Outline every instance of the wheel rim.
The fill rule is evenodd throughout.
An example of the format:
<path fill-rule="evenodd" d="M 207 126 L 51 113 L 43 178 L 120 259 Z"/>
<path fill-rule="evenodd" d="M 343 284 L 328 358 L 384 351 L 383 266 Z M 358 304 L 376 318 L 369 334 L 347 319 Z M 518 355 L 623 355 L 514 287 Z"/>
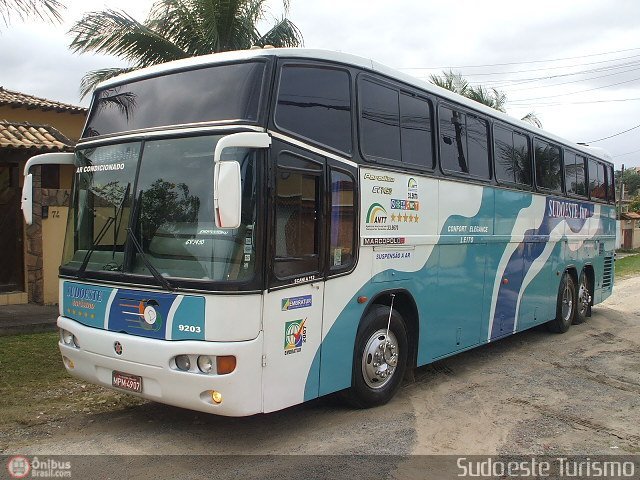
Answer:
<path fill-rule="evenodd" d="M 590 302 L 590 298 L 589 289 L 585 278 L 583 277 L 580 282 L 578 294 L 578 300 L 580 312 L 579 312 L 582 316 L 586 316 L 589 306 Z"/>
<path fill-rule="evenodd" d="M 370 336 L 366 344 L 362 358 L 362 372 L 365 383 L 371 388 L 376 389 L 384 387 L 391 379 L 395 373 L 398 361 L 399 348 L 397 340 L 393 332 L 389 331 L 387 338 L 387 333 L 385 329 L 380 329 Z"/>
<path fill-rule="evenodd" d="M 569 282 L 567 281 L 564 288 L 562 300 L 562 316 L 564 321 L 568 322 L 571 318 L 573 310 L 573 297 Z"/>

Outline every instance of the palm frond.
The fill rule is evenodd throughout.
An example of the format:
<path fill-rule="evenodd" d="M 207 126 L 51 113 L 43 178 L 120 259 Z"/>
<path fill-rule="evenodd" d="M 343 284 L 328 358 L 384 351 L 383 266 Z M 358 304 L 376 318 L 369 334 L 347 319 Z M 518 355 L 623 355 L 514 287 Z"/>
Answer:
<path fill-rule="evenodd" d="M 532 111 L 520 119 L 531 124 L 539 128 L 543 127 L 541 120 L 537 117 L 536 113 Z"/>
<path fill-rule="evenodd" d="M 469 88 L 468 82 L 460 73 L 450 70 L 447 72 L 445 70 L 441 76 L 434 74 L 430 75 L 429 80 L 432 83 L 440 87 L 465 96 Z"/>
<path fill-rule="evenodd" d="M 81 81 L 80 88 L 80 93 L 82 99 L 92 92 L 99 83 L 116 76 L 134 70 L 131 68 L 106 68 L 97 70 L 91 71 L 84 75 Z"/>
<path fill-rule="evenodd" d="M 12 17 L 21 20 L 28 18 L 37 18 L 44 21 L 55 23 L 59 23 L 63 20 L 60 11 L 66 8 L 63 4 L 56 0 L 0 0 L 0 17 L 6 27 L 10 24 Z"/>
<path fill-rule="evenodd" d="M 304 43 L 302 35 L 298 27 L 286 18 L 283 18 L 267 32 L 257 40 L 255 44 L 261 46 L 268 45 L 272 45 L 276 47 L 302 47 Z"/>
<path fill-rule="evenodd" d="M 114 55 L 129 61 L 138 68 L 190 56 L 173 43 L 125 13 L 112 10 L 105 11 L 88 13 L 71 28 L 70 33 L 75 35 L 70 45 L 72 51 L 81 53 L 92 52 Z"/>
<path fill-rule="evenodd" d="M 215 42 L 211 43 L 205 27 L 201 9 L 212 6 L 213 2 L 176 0 L 158 0 L 153 6 L 145 25 L 159 35 L 171 42 L 184 52 L 188 52 L 189 56 L 193 56 L 211 53 L 216 50 L 212 48 Z M 206 15 L 211 15 L 211 10 Z"/>
<path fill-rule="evenodd" d="M 124 12 L 109 10 L 88 13 L 79 21 L 74 24 L 69 33 L 73 35 L 70 47 L 74 52 L 85 53 L 91 52 L 114 55 L 129 62 L 131 69 L 140 68 L 177 59 L 229 50 L 247 49 L 254 45 L 273 45 L 279 47 L 294 47 L 303 45 L 303 37 L 298 27 L 285 17 L 273 20 L 272 27 L 263 35 L 257 29 L 257 22 L 267 20 L 267 0 L 156 0 L 146 20 L 142 24 Z M 107 69 L 87 73 L 81 82 L 81 93 L 83 97 L 90 93 L 96 84 L 128 69 Z M 290 0 L 282 0 L 285 16 L 290 6 Z"/>
<path fill-rule="evenodd" d="M 488 89 L 480 85 L 473 87 L 469 87 L 465 95 L 469 98 L 499 111 L 505 112 L 505 106 L 507 99 L 506 94 L 496 89 Z"/>

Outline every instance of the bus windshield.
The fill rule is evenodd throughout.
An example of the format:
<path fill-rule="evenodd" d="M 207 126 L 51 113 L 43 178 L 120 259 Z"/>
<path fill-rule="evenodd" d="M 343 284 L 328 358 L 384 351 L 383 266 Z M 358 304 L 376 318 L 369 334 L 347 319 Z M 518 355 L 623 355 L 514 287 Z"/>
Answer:
<path fill-rule="evenodd" d="M 225 160 L 236 160 L 241 164 L 243 196 L 241 226 L 237 229 L 216 229 L 214 221 L 213 198 L 213 153 L 220 136 L 200 136 L 194 137 L 152 140 L 82 149 L 76 153 L 76 178 L 68 223 L 63 266 L 75 270 L 80 276 L 86 272 L 116 272 L 150 275 L 142 255 L 165 277 L 219 282 L 251 280 L 255 272 L 256 172 L 256 151 L 245 149 L 225 149 Z M 132 247 L 131 236 L 135 237 L 143 252 Z"/>
<path fill-rule="evenodd" d="M 121 132 L 158 127 L 220 121 L 229 122 L 237 121 L 254 122 L 258 120 L 266 64 L 262 60 L 244 63 L 218 65 L 157 76 L 134 81 L 96 91 L 91 111 L 83 137 L 103 136 Z"/>

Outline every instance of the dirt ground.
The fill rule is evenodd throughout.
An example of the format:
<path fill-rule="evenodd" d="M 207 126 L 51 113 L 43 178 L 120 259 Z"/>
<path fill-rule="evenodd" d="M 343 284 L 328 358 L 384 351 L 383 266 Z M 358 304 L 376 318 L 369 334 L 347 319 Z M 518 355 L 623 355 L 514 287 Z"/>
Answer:
<path fill-rule="evenodd" d="M 563 336 L 538 328 L 416 370 L 414 381 L 407 380 L 394 400 L 386 406 L 369 410 L 353 410 L 328 397 L 272 414 L 243 418 L 216 417 L 149 402 L 100 414 L 79 413 L 64 420 L 26 428 L 11 440 L 12 447 L 4 452 L 30 455 L 75 454 L 338 454 L 384 454 L 393 455 L 438 454 L 488 455 L 499 454 L 640 454 L 640 276 L 617 282 L 613 297 L 593 309 L 593 315 L 584 325 L 575 325 Z M 160 462 L 162 473 L 171 472 L 171 467 Z"/>

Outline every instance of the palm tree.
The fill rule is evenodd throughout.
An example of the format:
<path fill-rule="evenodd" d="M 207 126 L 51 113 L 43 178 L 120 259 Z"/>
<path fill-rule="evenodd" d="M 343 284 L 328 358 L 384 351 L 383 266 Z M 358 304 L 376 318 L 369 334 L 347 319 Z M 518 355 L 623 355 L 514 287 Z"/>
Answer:
<path fill-rule="evenodd" d="M 494 88 L 489 89 L 480 85 L 473 87 L 469 83 L 460 73 L 450 70 L 443 72 L 442 76 L 433 74 L 429 76 L 429 81 L 436 85 L 500 111 L 506 114 L 507 95 L 503 92 Z M 539 128 L 542 128 L 542 123 L 534 112 L 530 112 L 521 119 Z"/>
<path fill-rule="evenodd" d="M 87 96 L 99 82 L 128 71 L 174 60 L 223 51 L 246 49 L 256 46 L 296 47 L 302 45 L 303 41 L 300 31 L 286 16 L 289 8 L 289 0 L 283 0 L 284 14 L 282 18 L 275 19 L 270 29 L 264 35 L 257 30 L 257 23 L 268 18 L 266 0 L 157 0 L 153 5 L 147 19 L 142 24 L 124 12 L 109 10 L 88 13 L 71 28 L 70 33 L 74 36 L 69 46 L 74 52 L 85 53 L 91 52 L 114 55 L 129 62 L 130 68 L 107 68 L 90 72 L 83 77 L 81 84 L 81 96 Z"/>
<path fill-rule="evenodd" d="M 0 0 L 0 17 L 3 23 L 7 26 L 11 23 L 12 18 L 23 20 L 27 18 L 38 18 L 45 21 L 60 22 L 62 18 L 59 11 L 65 7 L 58 0 Z"/>

